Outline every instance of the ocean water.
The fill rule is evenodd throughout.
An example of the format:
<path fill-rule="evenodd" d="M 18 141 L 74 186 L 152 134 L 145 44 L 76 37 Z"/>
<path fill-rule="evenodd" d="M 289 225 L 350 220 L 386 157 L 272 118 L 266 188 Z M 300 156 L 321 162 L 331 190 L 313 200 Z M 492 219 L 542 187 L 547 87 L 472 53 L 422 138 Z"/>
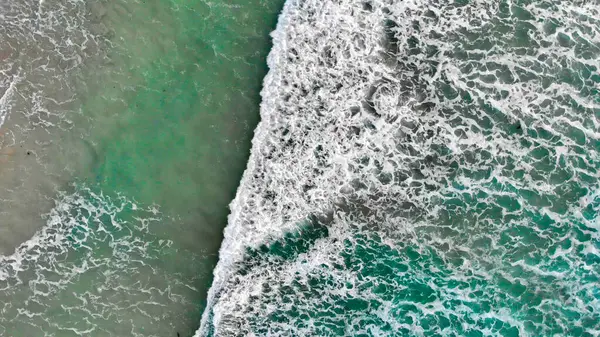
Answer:
<path fill-rule="evenodd" d="M 273 33 L 274 45 L 268 57 L 269 72 L 262 88 L 261 121 L 255 132 L 251 155 L 232 207 L 198 336 L 600 336 L 600 327 L 600 73 L 600 4 L 596 1 L 496 1 L 288 0 Z"/>
<path fill-rule="evenodd" d="M 228 212 L 227 205 L 233 198 L 248 157 L 252 132 L 258 120 L 259 92 L 266 69 L 265 59 L 271 45 L 268 33 L 274 29 L 281 1 L 253 1 L 89 0 L 19 0 L 0 3 L 0 260 L 0 337 L 61 336 L 191 336 L 198 327 Z"/>

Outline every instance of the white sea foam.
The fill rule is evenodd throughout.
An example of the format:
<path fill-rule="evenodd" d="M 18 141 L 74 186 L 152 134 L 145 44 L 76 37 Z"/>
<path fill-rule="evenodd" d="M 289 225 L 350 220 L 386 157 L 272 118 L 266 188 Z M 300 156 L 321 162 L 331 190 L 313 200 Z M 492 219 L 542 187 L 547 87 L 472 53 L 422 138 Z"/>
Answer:
<path fill-rule="evenodd" d="M 420 320 L 432 315 L 460 317 L 463 329 L 481 329 L 476 323 L 495 319 L 525 335 L 530 331 L 567 331 L 571 324 L 556 301 L 544 299 L 559 328 L 536 324 L 526 327 L 527 313 L 498 302 L 485 314 L 475 313 L 466 298 L 494 301 L 495 293 L 506 294 L 508 304 L 514 294 L 500 286 L 505 283 L 527 285 L 526 290 L 537 296 L 556 293 L 567 307 L 582 317 L 598 317 L 600 306 L 591 284 L 582 293 L 581 275 L 599 275 L 598 266 L 585 262 L 599 258 L 593 248 L 600 240 L 597 229 L 599 149 L 598 95 L 590 92 L 600 81 L 595 75 L 600 68 L 600 26 L 598 9 L 590 1 L 579 5 L 556 2 L 520 4 L 498 1 L 475 1 L 464 5 L 418 1 L 331 1 L 291 0 L 286 3 L 275 31 L 262 96 L 261 121 L 255 132 L 250 159 L 231 209 L 212 288 L 197 336 L 280 335 L 323 335 L 314 318 L 287 316 L 287 323 L 270 318 L 292 308 L 308 313 L 323 310 L 323 302 L 333 307 L 340 297 L 373 300 L 382 306 L 372 314 L 385 323 L 360 327 L 351 312 L 335 317 L 347 327 L 346 335 L 362 333 L 386 335 L 381 326 L 386 324 L 399 331 L 404 328 L 419 334 L 448 331 L 424 330 Z M 409 281 L 423 284 L 440 295 L 434 305 L 418 305 L 410 315 L 371 291 L 355 292 L 377 281 L 401 294 L 401 286 L 374 278 L 365 281 L 357 273 L 367 267 L 360 265 L 354 271 L 338 269 L 345 262 L 341 255 L 375 243 L 359 243 L 355 236 L 376 234 L 387 249 L 401 255 L 406 246 L 414 245 L 426 257 L 442 256 L 443 266 L 422 265 L 406 274 Z M 309 251 L 288 262 L 269 257 L 241 273 L 248 251 L 280 239 L 313 214 L 328 226 L 328 237 L 317 239 Z M 325 290 L 285 295 L 285 287 L 306 286 L 315 278 L 331 280 Z M 486 281 L 488 286 L 457 292 L 447 285 L 456 280 Z M 551 218 L 553 225 L 535 224 L 536 216 Z M 484 334 L 501 335 L 498 330 L 484 328 Z M 464 302 L 456 308 L 450 303 L 457 298 Z M 404 316 L 414 317 L 412 325 L 404 322 Z M 444 287 L 431 283 L 433 274 Z M 550 254 L 556 258 L 545 261 L 537 260 Z M 558 249 L 567 243 L 577 249 Z M 585 324 L 581 317 L 574 324 Z"/>
<path fill-rule="evenodd" d="M 81 1 L 60 0 L 49 3 L 25 0 L 0 3 L 0 114 L 0 209 L 3 221 L 0 225 L 0 254 L 8 254 L 45 224 L 39 218 L 39 212 L 49 212 L 56 191 L 66 188 L 72 174 L 88 162 L 81 158 L 80 150 L 82 146 L 66 136 L 64 131 L 72 129 L 80 107 L 75 92 L 86 89 L 80 81 L 84 65 L 91 69 L 105 56 L 107 40 L 105 36 L 91 31 L 91 22 L 95 22 L 96 9 Z M 85 123 L 79 123 L 77 127 L 85 130 Z M 30 205 L 36 205 L 36 211 L 32 211 Z M 64 144 L 68 138 L 73 144 Z"/>
<path fill-rule="evenodd" d="M 10 101 L 15 92 L 16 85 L 20 78 L 18 76 L 10 78 L 8 86 L 0 98 L 0 128 L 3 124 L 9 111 L 9 107 Z"/>
<path fill-rule="evenodd" d="M 97 283 L 97 294 L 82 291 L 73 286 L 83 281 L 96 271 L 109 267 L 104 271 L 107 282 L 111 278 L 111 274 L 132 272 L 136 259 L 152 253 L 148 246 L 153 243 L 141 241 L 141 236 L 148 231 L 148 224 L 160 219 L 152 215 L 152 209 L 138 210 L 136 223 L 124 226 L 128 221 L 124 214 L 138 209 L 135 204 L 122 197 L 112 198 L 96 193 L 86 188 L 78 188 L 74 193 L 62 193 L 49 213 L 45 215 L 46 225 L 31 238 L 23 243 L 10 255 L 0 256 L 0 295 L 3 315 L 0 319 L 0 333 L 5 336 L 16 336 L 19 330 L 27 329 L 19 333 L 39 334 L 42 330 L 47 336 L 53 336 L 56 325 L 65 324 L 65 328 L 84 336 L 90 331 L 97 330 L 92 321 L 83 314 L 81 323 L 69 324 L 68 320 L 57 320 L 46 310 L 56 310 L 56 307 L 70 307 L 69 311 L 76 317 L 86 308 L 85 302 L 102 293 L 103 289 L 110 290 L 100 279 L 93 280 Z M 80 297 L 81 304 L 73 303 L 71 296 Z M 52 300 L 63 302 L 53 307 Z M 72 293 L 65 295 L 64 291 L 70 288 Z M 128 287 L 127 282 L 119 286 Z M 96 299 L 98 305 L 103 302 Z M 116 306 L 113 310 L 119 310 Z"/>
<path fill-rule="evenodd" d="M 74 192 L 61 194 L 55 201 L 55 206 L 44 217 L 47 224 L 31 238 L 20 245 L 12 254 L 0 257 L 0 335 L 8 337 L 29 336 L 59 337 L 67 334 L 83 336 L 95 335 L 108 336 L 161 336 L 172 332 L 176 314 L 169 311 L 170 306 L 192 310 L 197 304 L 193 302 L 199 291 L 194 286 L 203 275 L 185 275 L 176 267 L 178 263 L 196 265 L 194 257 L 181 256 L 170 240 L 161 239 L 152 234 L 163 221 L 161 213 L 156 206 L 144 207 L 122 196 L 111 197 L 84 187 L 76 187 Z M 197 273 L 199 266 L 192 269 Z M 157 324 L 164 321 L 169 324 Z"/>

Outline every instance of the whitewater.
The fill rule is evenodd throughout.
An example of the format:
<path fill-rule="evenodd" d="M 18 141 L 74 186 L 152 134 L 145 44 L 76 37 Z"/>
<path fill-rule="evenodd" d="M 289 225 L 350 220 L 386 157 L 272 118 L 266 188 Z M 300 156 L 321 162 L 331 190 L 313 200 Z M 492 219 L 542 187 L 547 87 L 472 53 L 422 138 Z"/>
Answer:
<path fill-rule="evenodd" d="M 338 1 L 288 0 L 280 16 L 268 60 L 269 71 L 262 90 L 261 121 L 255 131 L 250 159 L 233 202 L 201 325 L 195 336 L 600 336 L 600 197 L 599 186 L 600 152 L 600 15 L 597 1 L 568 2 L 548 1 Z"/>

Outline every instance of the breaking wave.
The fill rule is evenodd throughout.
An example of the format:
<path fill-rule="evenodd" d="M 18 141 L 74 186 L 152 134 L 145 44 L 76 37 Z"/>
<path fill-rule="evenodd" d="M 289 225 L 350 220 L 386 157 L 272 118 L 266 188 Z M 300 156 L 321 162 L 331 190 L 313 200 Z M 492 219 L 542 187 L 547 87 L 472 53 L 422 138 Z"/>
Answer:
<path fill-rule="evenodd" d="M 207 305 L 197 336 L 330 336 L 345 335 L 507 336 L 600 335 L 600 224 L 599 220 L 600 118 L 600 14 L 597 2 L 523 1 L 354 1 L 288 0 L 272 35 L 274 45 L 268 59 L 270 71 L 264 81 L 261 121 L 256 130 L 250 160 L 232 207 Z"/>

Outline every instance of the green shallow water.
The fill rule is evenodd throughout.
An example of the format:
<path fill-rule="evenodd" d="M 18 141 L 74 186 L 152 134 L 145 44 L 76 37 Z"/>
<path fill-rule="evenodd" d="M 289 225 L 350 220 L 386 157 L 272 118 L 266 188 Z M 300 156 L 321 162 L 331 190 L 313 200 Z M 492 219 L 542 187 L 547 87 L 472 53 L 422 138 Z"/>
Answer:
<path fill-rule="evenodd" d="M 124 34 L 131 34 L 132 44 L 126 43 L 115 49 L 113 59 L 121 61 L 129 69 L 124 72 L 112 68 L 106 77 L 115 83 L 116 88 L 104 88 L 99 96 L 90 99 L 83 107 L 83 114 L 92 116 L 93 124 L 88 138 L 98 159 L 88 180 L 98 184 L 105 191 L 121 192 L 147 204 L 155 203 L 171 216 L 188 225 L 189 248 L 201 246 L 215 253 L 221 240 L 222 225 L 201 225 L 206 224 L 223 224 L 228 211 L 224 206 L 232 199 L 247 158 L 253 130 L 258 120 L 259 90 L 266 70 L 265 57 L 271 45 L 267 35 L 273 28 L 281 3 L 256 1 L 225 4 L 215 3 L 172 3 L 140 4 L 141 9 L 147 6 L 164 18 L 160 23 L 146 26 L 147 15 L 137 13 L 137 7 L 129 9 L 139 21 L 121 28 Z M 106 107 L 116 110 L 118 114 L 101 114 Z M 128 16 L 119 16 L 117 20 L 126 20 Z"/>
<path fill-rule="evenodd" d="M 71 84 L 74 98 L 69 105 L 49 108 L 64 114 L 38 117 L 48 121 L 41 127 L 19 111 L 20 102 L 17 96 L 3 131 L 29 129 L 15 136 L 23 151 L 35 151 L 39 171 L 31 173 L 41 180 L 22 185 L 32 191 L 26 200 L 13 199 L 37 208 L 36 235 L 14 253 L 2 257 L 0 268 L 0 336 L 162 336 L 191 335 L 198 327 L 228 212 L 227 206 L 233 197 L 248 156 L 253 129 L 258 121 L 259 91 L 267 69 L 265 59 L 270 46 L 268 34 L 274 27 L 282 1 L 127 1 L 43 4 L 40 14 L 80 15 L 80 25 L 99 41 L 91 56 L 65 75 L 64 82 Z M 24 160 L 19 153 L 8 158 L 15 172 L 32 165 Z M 22 9 L 17 6 L 11 10 L 20 15 L 35 7 L 25 2 Z M 59 177 L 41 195 L 40 189 L 51 177 Z M 24 216 L 5 212 L 17 221 Z M 68 120 L 67 127 L 56 127 L 62 120 Z M 39 52 L 54 52 L 51 45 Z M 42 146 L 39 139 L 51 139 Z M 38 206 L 38 199 L 49 201 Z"/>

